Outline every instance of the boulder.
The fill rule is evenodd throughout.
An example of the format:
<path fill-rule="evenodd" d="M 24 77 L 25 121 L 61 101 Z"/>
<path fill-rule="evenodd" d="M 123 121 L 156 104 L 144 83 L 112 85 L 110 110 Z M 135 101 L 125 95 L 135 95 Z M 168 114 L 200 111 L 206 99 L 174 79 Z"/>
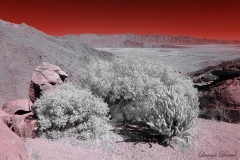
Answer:
<path fill-rule="evenodd" d="M 201 111 L 199 117 L 206 118 L 215 119 L 235 123 L 239 123 L 240 121 L 240 63 L 240 59 L 224 62 L 216 66 L 212 66 L 196 72 L 189 74 L 192 78 L 195 85 L 198 88 L 199 94 L 200 107 Z"/>
<path fill-rule="evenodd" d="M 36 119 L 31 111 L 31 107 L 32 103 L 29 99 L 18 99 L 20 100 L 16 100 L 10 101 L 4 104 L 0 113 L 0 117 L 5 124 L 15 133 L 19 136 L 21 137 L 28 138 L 34 138 L 39 125 L 38 121 Z"/>
<path fill-rule="evenodd" d="M 30 112 L 31 110 L 32 103 L 30 99 L 20 99 L 16 100 L 13 100 L 6 103 L 2 106 L 2 110 L 3 110 L 8 113 L 11 114 L 19 114 L 17 115 L 23 114 L 27 112 Z"/>
<path fill-rule="evenodd" d="M 55 65 L 51 64 L 47 62 L 44 62 L 40 65 L 34 70 L 30 84 L 29 93 L 30 100 L 34 103 L 38 97 L 39 98 L 42 95 L 46 93 L 48 93 L 54 91 L 65 82 L 68 77 L 68 76 L 65 72 L 61 70 L 61 68 Z"/>
<path fill-rule="evenodd" d="M 34 138 L 39 127 L 39 124 L 37 120 L 34 116 L 32 112 L 22 115 L 13 115 L 12 118 L 12 122 L 14 122 L 7 125 L 11 125 L 11 130 L 19 136 L 25 138 Z"/>
<path fill-rule="evenodd" d="M 0 139 L 0 159 L 17 160 L 30 160 L 31 158 L 29 152 L 26 148 L 22 139 L 10 130 L 7 125 L 3 122 L 4 116 L 5 118 L 9 115 L 5 112 L 4 114 L 4 111 L 0 110 L 0 136 L 1 134 Z"/>

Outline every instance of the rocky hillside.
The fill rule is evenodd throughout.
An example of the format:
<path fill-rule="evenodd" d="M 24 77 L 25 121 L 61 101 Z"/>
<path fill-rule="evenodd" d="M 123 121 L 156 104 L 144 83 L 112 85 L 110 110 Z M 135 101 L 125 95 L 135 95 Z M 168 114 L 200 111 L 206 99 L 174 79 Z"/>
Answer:
<path fill-rule="evenodd" d="M 28 92 L 29 86 L 34 69 L 44 61 L 54 64 L 62 68 L 70 76 L 69 80 L 77 84 L 81 76 L 81 73 L 88 62 L 92 59 L 101 58 L 101 59 L 110 60 L 114 58 L 113 54 L 103 51 L 99 51 L 83 43 L 77 42 L 64 37 L 56 37 L 50 36 L 32 27 L 25 24 L 15 24 L 7 22 L 0 20 L 0 107 L 6 102 L 10 100 L 28 98 Z"/>
<path fill-rule="evenodd" d="M 217 40 L 211 39 L 202 39 L 186 36 L 178 36 L 156 35 L 150 35 L 128 34 L 114 34 L 110 35 L 102 34 L 87 34 L 73 35 L 69 34 L 64 36 L 65 38 L 72 39 L 78 42 L 83 42 L 93 47 L 100 48 L 179 48 L 184 46 L 177 46 L 180 45 L 188 45 L 209 44 L 240 44 L 240 41 Z"/>
<path fill-rule="evenodd" d="M 226 61 L 220 64 L 215 66 L 211 66 L 201 70 L 194 72 L 188 75 L 194 80 L 199 92 L 200 109 L 202 110 L 199 116 L 200 117 L 211 119 L 215 119 L 235 123 L 240 123 L 240 98 L 239 100 L 240 92 L 240 86 L 239 88 L 240 80 L 240 59 L 235 59 L 230 61 Z"/>

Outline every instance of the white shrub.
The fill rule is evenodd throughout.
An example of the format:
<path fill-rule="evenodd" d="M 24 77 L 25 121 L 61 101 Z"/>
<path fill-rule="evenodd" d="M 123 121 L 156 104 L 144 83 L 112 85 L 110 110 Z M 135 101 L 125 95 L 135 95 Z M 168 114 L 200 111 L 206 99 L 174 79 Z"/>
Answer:
<path fill-rule="evenodd" d="M 93 96 L 92 93 L 86 90 L 80 90 L 75 87 L 70 83 L 62 85 L 60 89 L 55 92 L 48 93 L 43 95 L 36 101 L 32 107 L 33 111 L 38 118 L 40 125 L 40 132 L 48 133 L 47 134 L 49 138 L 60 138 L 65 134 L 69 136 L 72 136 L 84 139 L 92 139 L 97 138 L 103 134 L 106 133 L 109 128 L 108 123 L 108 117 L 106 116 L 109 110 L 106 103 L 104 103 L 102 99 Z"/>
<path fill-rule="evenodd" d="M 91 62 L 84 76 L 84 81 L 89 87 L 93 93 L 93 94 L 101 97 L 109 104 L 112 118 L 121 117 L 125 120 L 131 120 L 144 121 L 159 133 L 169 137 L 180 134 L 189 129 L 194 122 L 199 112 L 198 103 L 197 91 L 193 86 L 191 79 L 179 73 L 170 67 L 163 66 L 162 64 L 156 63 L 151 63 L 135 56 L 122 56 L 124 57 L 117 58 L 112 62 L 106 62 L 98 60 Z M 123 116 L 119 116 L 120 113 Z"/>

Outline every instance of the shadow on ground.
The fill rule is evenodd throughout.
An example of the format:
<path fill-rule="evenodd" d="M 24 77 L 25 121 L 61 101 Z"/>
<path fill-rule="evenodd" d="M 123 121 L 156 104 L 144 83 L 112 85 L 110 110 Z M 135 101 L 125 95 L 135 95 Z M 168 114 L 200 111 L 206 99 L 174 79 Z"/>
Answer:
<path fill-rule="evenodd" d="M 150 148 L 152 147 L 151 143 L 156 143 L 165 147 L 169 146 L 168 145 L 168 141 L 164 141 L 168 138 L 165 136 L 161 135 L 157 135 L 157 133 L 146 124 L 142 122 L 136 122 L 132 123 L 129 123 L 114 125 L 114 129 L 112 130 L 113 132 L 122 136 L 123 136 L 124 140 L 123 141 L 119 141 L 116 143 L 123 142 L 133 142 L 134 144 L 135 145 L 139 143 L 148 143 Z"/>

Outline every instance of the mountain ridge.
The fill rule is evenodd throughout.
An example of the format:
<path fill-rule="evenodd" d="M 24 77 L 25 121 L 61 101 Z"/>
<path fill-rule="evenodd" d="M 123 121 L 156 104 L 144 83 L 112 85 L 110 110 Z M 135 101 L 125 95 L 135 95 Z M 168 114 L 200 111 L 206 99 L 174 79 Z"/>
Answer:
<path fill-rule="evenodd" d="M 133 47 L 140 48 L 165 48 L 163 47 L 172 48 L 178 48 L 183 46 L 176 46 L 179 45 L 192 45 L 213 44 L 240 44 L 240 41 L 236 40 L 221 40 L 215 39 L 197 38 L 189 36 L 172 36 L 156 34 L 151 35 L 133 34 L 129 33 L 125 34 L 91 34 L 85 33 L 87 34 L 68 34 L 64 36 L 58 36 L 61 37 L 65 37 L 76 41 L 85 43 L 93 47 L 98 48 L 135 48 Z"/>

